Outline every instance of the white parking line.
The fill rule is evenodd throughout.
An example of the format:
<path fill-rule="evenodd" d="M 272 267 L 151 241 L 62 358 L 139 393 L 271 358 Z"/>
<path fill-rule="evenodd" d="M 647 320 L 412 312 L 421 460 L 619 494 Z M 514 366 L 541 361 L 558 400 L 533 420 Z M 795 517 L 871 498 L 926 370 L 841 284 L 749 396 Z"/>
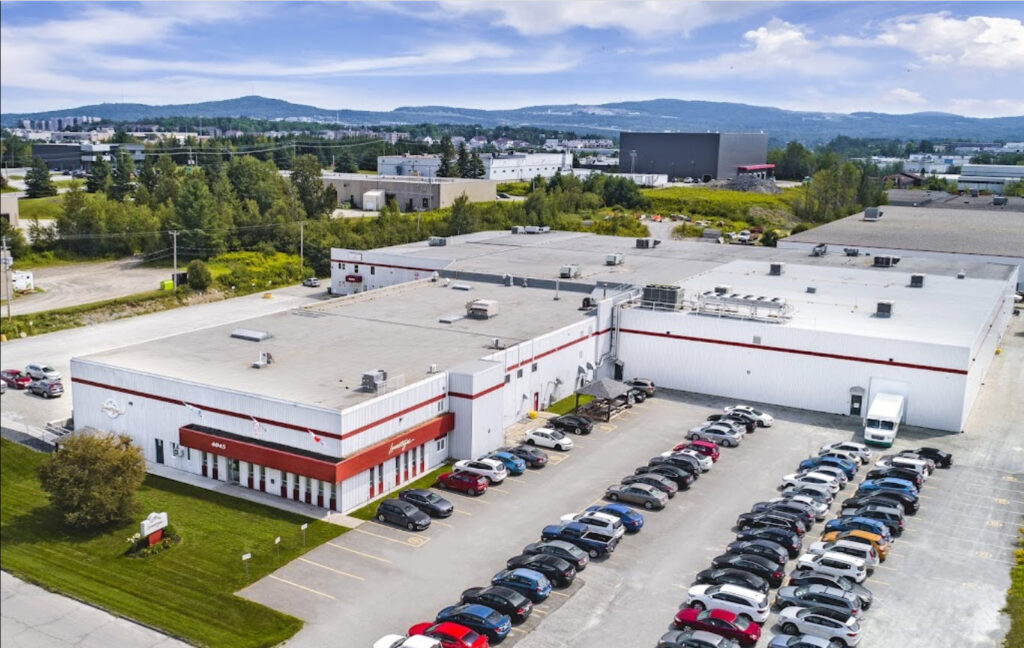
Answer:
<path fill-rule="evenodd" d="M 390 560 L 352 549 L 329 541 L 324 543 L 332 547 L 353 553 L 370 559 L 379 561 L 384 563 L 391 564 Z"/>
<path fill-rule="evenodd" d="M 309 592 L 332 600 L 337 600 L 334 596 L 315 590 L 271 574 L 269 578 Z"/>
<path fill-rule="evenodd" d="M 569 598 L 571 596 L 562 592 L 554 591 L 550 593 L 553 595 L 557 595 L 565 598 Z"/>
<path fill-rule="evenodd" d="M 429 541 L 430 537 L 412 536 L 409 537 L 405 540 L 399 540 L 375 533 L 359 528 L 354 528 L 352 531 L 364 534 L 398 544 L 417 547 L 422 545 Z"/>
<path fill-rule="evenodd" d="M 519 478 L 511 477 L 507 477 L 505 481 L 509 481 L 517 483 L 526 483 L 525 480 Z"/>
<path fill-rule="evenodd" d="M 435 524 L 440 525 L 447 528 L 455 528 L 451 524 L 437 520 L 433 520 L 431 524 Z"/>
<path fill-rule="evenodd" d="M 344 576 L 361 581 L 365 581 L 365 578 L 333 568 L 311 560 L 301 557 L 298 560 L 305 563 L 321 568 L 325 570 L 331 571 Z"/>
<path fill-rule="evenodd" d="M 492 490 L 503 494 L 510 494 L 509 491 L 503 489 L 498 487 L 491 486 L 488 490 Z"/>
<path fill-rule="evenodd" d="M 472 513 L 458 509 L 454 509 L 454 512 L 463 515 L 468 516 L 472 516 Z"/>

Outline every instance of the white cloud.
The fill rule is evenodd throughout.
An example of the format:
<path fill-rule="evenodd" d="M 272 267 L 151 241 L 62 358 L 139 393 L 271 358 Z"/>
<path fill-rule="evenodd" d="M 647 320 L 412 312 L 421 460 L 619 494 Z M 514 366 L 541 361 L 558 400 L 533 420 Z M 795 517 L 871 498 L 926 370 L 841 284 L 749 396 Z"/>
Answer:
<path fill-rule="evenodd" d="M 891 102 L 915 105 L 928 104 L 927 100 L 918 92 L 903 88 L 894 88 L 886 93 L 886 96 Z"/>
<path fill-rule="evenodd" d="M 774 18 L 766 24 L 743 34 L 744 43 L 741 50 L 695 61 L 671 63 L 657 67 L 655 73 L 671 74 L 697 79 L 718 79 L 724 77 L 743 77 L 762 78 L 769 75 L 785 73 L 809 77 L 833 77 L 864 67 L 856 59 L 839 55 L 828 51 L 823 41 L 811 39 L 811 29 Z"/>
<path fill-rule="evenodd" d="M 1018 19 L 978 16 L 961 19 L 952 18 L 948 12 L 896 18 L 882 24 L 880 32 L 874 40 L 880 44 L 904 49 L 914 53 L 925 63 L 936 66 L 955 65 L 973 69 L 1024 70 L 1024 23 Z"/>

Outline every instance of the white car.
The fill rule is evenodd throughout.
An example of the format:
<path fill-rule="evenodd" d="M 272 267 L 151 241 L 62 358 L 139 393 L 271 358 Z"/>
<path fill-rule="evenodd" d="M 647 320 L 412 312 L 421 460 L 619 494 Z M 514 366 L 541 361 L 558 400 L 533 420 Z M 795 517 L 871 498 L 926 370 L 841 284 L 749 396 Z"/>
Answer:
<path fill-rule="evenodd" d="M 689 430 L 687 437 L 690 440 L 706 440 L 727 447 L 735 447 L 739 445 L 744 435 L 731 427 L 717 422 L 709 422 L 698 426 Z"/>
<path fill-rule="evenodd" d="M 383 637 L 374 642 L 373 648 L 441 648 L 442 644 L 438 640 L 422 635 L 407 636 L 390 634 Z"/>
<path fill-rule="evenodd" d="M 831 476 L 839 482 L 841 488 L 844 488 L 848 482 L 848 478 L 845 472 L 841 469 L 837 467 L 828 465 L 820 465 L 813 468 L 813 472 L 816 472 Z"/>
<path fill-rule="evenodd" d="M 624 535 L 625 529 L 620 519 L 614 516 L 596 511 L 586 511 L 581 513 L 564 515 L 559 519 L 563 523 L 577 522 L 583 524 L 593 531 L 615 538 L 620 538 Z"/>
<path fill-rule="evenodd" d="M 669 451 L 661 453 L 661 457 L 667 457 L 673 455 L 686 455 L 692 457 L 697 460 L 698 464 L 702 473 L 707 472 L 712 468 L 714 462 L 711 458 L 693 450 L 684 449 L 680 451 Z"/>
<path fill-rule="evenodd" d="M 771 499 L 770 502 L 782 502 L 789 501 L 802 504 L 810 508 L 814 513 L 816 521 L 822 521 L 828 513 L 829 508 L 828 504 L 818 499 L 805 495 L 792 494 L 792 495 Z"/>
<path fill-rule="evenodd" d="M 567 451 L 573 449 L 573 441 L 560 431 L 550 428 L 543 427 L 536 428 L 527 432 L 525 438 L 527 444 L 550 448 L 562 451 Z"/>
<path fill-rule="evenodd" d="M 781 494 L 783 498 L 788 498 L 796 496 L 805 496 L 830 506 L 834 500 L 833 494 L 826 485 L 805 483 L 784 488 Z"/>
<path fill-rule="evenodd" d="M 773 417 L 767 413 L 746 405 L 734 405 L 723 409 L 724 413 L 741 412 L 755 419 L 758 427 L 771 427 L 774 421 Z"/>
<path fill-rule="evenodd" d="M 454 471 L 471 473 L 485 477 L 493 484 L 502 482 L 508 476 L 508 472 L 504 464 L 496 460 L 487 458 L 483 458 L 475 460 L 466 460 L 456 461 L 453 467 Z"/>
<path fill-rule="evenodd" d="M 58 380 L 62 379 L 62 374 L 58 371 L 50 366 L 42 363 L 30 363 L 25 368 L 25 373 L 35 380 L 41 380 L 45 379 Z"/>
<path fill-rule="evenodd" d="M 859 463 L 863 464 L 871 460 L 872 454 L 871 450 L 864 444 L 850 441 L 832 443 L 823 445 L 819 450 L 819 456 L 831 450 L 837 450 L 853 454 L 860 459 Z"/>
<path fill-rule="evenodd" d="M 838 449 L 835 449 L 818 453 L 821 458 L 830 457 L 842 459 L 852 462 L 857 470 L 864 464 L 860 456 L 852 452 Z"/>
<path fill-rule="evenodd" d="M 819 555 L 808 553 L 803 554 L 797 560 L 797 569 L 805 568 L 822 574 L 847 577 L 857 583 L 862 583 L 867 577 L 867 568 L 864 560 L 842 553 L 828 551 Z"/>
<path fill-rule="evenodd" d="M 840 487 L 839 483 L 833 476 L 823 473 L 811 471 L 813 472 L 794 473 L 784 476 L 782 482 L 783 487 L 787 487 L 805 485 L 815 485 L 827 488 L 833 496 L 839 491 Z"/>
<path fill-rule="evenodd" d="M 722 609 L 743 616 L 756 623 L 764 623 L 769 613 L 768 596 L 757 591 L 729 584 L 720 585 L 697 585 L 690 588 L 683 606 L 693 607 L 699 609 Z"/>
<path fill-rule="evenodd" d="M 871 545 L 867 543 L 856 542 L 848 540 L 837 540 L 833 542 L 814 542 L 808 547 L 807 552 L 816 555 L 822 555 L 829 552 L 841 553 L 855 557 L 864 561 L 866 567 L 870 570 L 880 564 L 880 559 L 877 553 Z"/>
<path fill-rule="evenodd" d="M 934 468 L 934 463 L 930 460 L 925 460 L 899 456 L 885 456 L 875 463 L 875 467 L 882 468 L 891 467 L 902 468 L 912 470 L 920 475 L 923 480 L 927 480 Z"/>
<path fill-rule="evenodd" d="M 836 613 L 796 606 L 784 608 L 779 614 L 777 623 L 783 632 L 787 634 L 809 634 L 837 642 L 841 646 L 853 647 L 860 643 L 861 637 L 859 623 L 853 615 L 841 620 L 842 615 L 834 616 Z"/>

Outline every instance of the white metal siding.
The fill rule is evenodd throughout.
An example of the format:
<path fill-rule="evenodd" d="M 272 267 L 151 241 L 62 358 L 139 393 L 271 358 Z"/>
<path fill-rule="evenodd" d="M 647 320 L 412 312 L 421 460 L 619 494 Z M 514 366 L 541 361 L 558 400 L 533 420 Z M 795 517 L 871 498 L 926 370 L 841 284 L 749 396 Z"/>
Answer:
<path fill-rule="evenodd" d="M 366 426 L 372 426 L 342 441 L 343 455 L 347 456 L 448 411 L 447 386 L 447 374 L 439 373 L 416 383 L 347 408 L 341 412 L 342 434 L 346 435 Z M 439 397 L 436 402 L 426 402 Z M 406 410 L 411 410 L 400 415 L 395 415 Z"/>

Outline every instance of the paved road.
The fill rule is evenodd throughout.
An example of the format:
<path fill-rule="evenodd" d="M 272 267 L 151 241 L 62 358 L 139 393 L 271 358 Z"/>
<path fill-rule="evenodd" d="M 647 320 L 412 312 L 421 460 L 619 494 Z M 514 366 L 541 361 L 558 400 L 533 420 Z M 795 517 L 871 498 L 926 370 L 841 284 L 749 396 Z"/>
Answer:
<path fill-rule="evenodd" d="M 43 291 L 26 295 L 17 296 L 10 306 L 13 315 L 27 314 L 121 297 L 157 289 L 161 280 L 171 279 L 171 269 L 142 267 L 134 259 L 123 259 L 116 261 L 77 264 L 33 269 L 35 286 Z M 0 297 L 7 299 L 7 291 L 5 286 L 0 289 Z M 2 314 L 6 316 L 6 305 Z"/>
<path fill-rule="evenodd" d="M 149 648 L 182 648 L 188 645 L 156 631 L 69 598 L 55 594 L 23 581 L 5 572 L 0 573 L 0 644 L 6 648 L 107 648 L 116 647 Z"/>

